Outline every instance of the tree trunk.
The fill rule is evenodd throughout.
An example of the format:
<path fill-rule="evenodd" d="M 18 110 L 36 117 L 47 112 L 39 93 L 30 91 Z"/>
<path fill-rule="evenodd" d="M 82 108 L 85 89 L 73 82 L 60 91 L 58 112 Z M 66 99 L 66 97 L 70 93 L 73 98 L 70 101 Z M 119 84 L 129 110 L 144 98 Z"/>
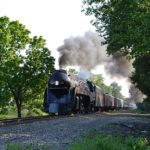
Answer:
<path fill-rule="evenodd" d="M 21 118 L 21 98 L 20 100 L 17 98 L 15 99 L 17 108 L 18 118 Z"/>
<path fill-rule="evenodd" d="M 18 117 L 19 118 L 21 118 L 21 105 L 19 105 L 21 104 L 17 105 Z"/>
<path fill-rule="evenodd" d="M 14 91 L 11 85 L 9 85 L 9 87 L 14 97 L 16 103 L 18 115 L 18 118 L 21 118 L 21 112 L 22 98 L 21 100 L 20 95 L 21 89 L 20 91 L 19 87 L 17 92 Z"/>

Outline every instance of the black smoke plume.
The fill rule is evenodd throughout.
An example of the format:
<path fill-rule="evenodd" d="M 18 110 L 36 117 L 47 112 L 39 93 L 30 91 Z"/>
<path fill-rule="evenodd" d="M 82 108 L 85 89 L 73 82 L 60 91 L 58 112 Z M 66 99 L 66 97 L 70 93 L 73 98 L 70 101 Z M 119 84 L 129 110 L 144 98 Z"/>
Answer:
<path fill-rule="evenodd" d="M 125 57 L 126 56 L 123 56 L 121 52 L 117 52 L 115 53 L 108 58 L 110 59 L 107 59 L 104 63 L 105 69 L 107 73 L 111 75 L 111 77 L 124 78 L 128 78 L 133 70 L 132 63 L 132 61 L 127 61 Z"/>
<path fill-rule="evenodd" d="M 134 84 L 131 83 L 129 87 L 131 87 L 129 89 L 130 97 L 126 98 L 126 99 L 129 103 L 133 102 L 131 103 L 136 102 L 142 102 L 144 97 L 144 96 L 141 91 L 137 88 L 136 88 Z"/>
<path fill-rule="evenodd" d="M 105 47 L 101 45 L 102 39 L 99 38 L 97 34 L 91 32 L 87 32 L 84 36 L 74 37 L 64 40 L 64 45 L 63 45 L 58 48 L 59 54 L 60 52 L 59 64 L 60 68 L 68 66 L 79 66 L 81 69 L 90 71 L 91 69 L 95 68 L 98 64 L 102 64 L 103 62 L 104 57 L 106 57 L 105 51 L 106 48 Z"/>
<path fill-rule="evenodd" d="M 81 69 L 91 71 L 91 69 L 93 69 L 98 65 L 102 65 L 102 63 L 105 67 L 106 72 L 113 77 L 120 77 L 125 78 L 123 77 L 128 77 L 132 70 L 132 63 L 127 61 L 125 57 L 119 52 L 117 52 L 109 57 L 106 53 L 106 46 L 101 45 L 101 42 L 104 41 L 103 39 L 98 36 L 98 34 L 91 32 L 86 32 L 84 36 L 74 37 L 64 40 L 64 44 L 58 48 L 59 54 L 60 52 L 59 64 L 60 68 L 68 66 L 79 66 Z"/>
<path fill-rule="evenodd" d="M 121 52 L 117 52 L 110 56 L 107 55 L 106 50 L 106 46 L 101 45 L 101 42 L 105 41 L 104 40 L 104 39 L 98 36 L 98 34 L 91 32 L 87 32 L 83 35 L 85 36 L 71 37 L 69 38 L 64 40 L 64 44 L 62 46 L 58 47 L 58 51 L 60 54 L 59 60 L 59 64 L 60 68 L 64 68 L 68 66 L 79 66 L 81 70 L 85 70 L 90 72 L 93 69 L 98 65 L 104 65 L 104 66 L 106 73 L 112 77 L 119 78 L 124 78 L 128 79 L 130 75 L 133 70 L 132 63 L 132 61 L 128 62 L 124 56 L 123 57 Z M 135 91 L 135 90 L 132 85 L 129 92 L 132 93 L 131 90 Z M 133 95 L 137 95 L 136 94 L 132 94 L 132 96 L 133 100 L 139 97 L 137 96 L 133 99 Z"/>

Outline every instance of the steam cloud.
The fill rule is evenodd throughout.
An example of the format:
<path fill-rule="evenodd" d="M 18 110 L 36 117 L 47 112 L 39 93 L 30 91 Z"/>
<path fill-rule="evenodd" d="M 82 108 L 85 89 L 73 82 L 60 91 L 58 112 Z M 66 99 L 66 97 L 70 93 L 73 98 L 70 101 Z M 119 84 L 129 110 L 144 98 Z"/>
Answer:
<path fill-rule="evenodd" d="M 130 61 L 130 62 L 126 60 L 125 56 L 124 55 L 123 57 L 121 52 L 117 52 L 115 53 L 111 56 L 104 62 L 105 69 L 107 73 L 111 75 L 113 77 L 124 78 L 128 78 L 133 70 L 132 63 L 132 61 Z"/>
<path fill-rule="evenodd" d="M 136 102 L 142 102 L 143 96 L 143 95 L 140 90 L 136 88 L 132 83 L 129 90 L 130 96 L 129 100 L 132 101 L 136 100 Z"/>
<path fill-rule="evenodd" d="M 81 71 L 82 70 L 89 71 L 89 72 L 93 69 L 98 65 L 104 65 L 106 73 L 110 75 L 112 76 L 110 77 L 126 78 L 128 79 L 132 71 L 133 71 L 132 62 L 128 62 L 121 52 L 117 52 L 114 54 L 108 57 L 106 53 L 106 46 L 101 45 L 101 42 L 105 41 L 104 40 L 104 39 L 98 36 L 98 34 L 91 32 L 87 32 L 83 35 L 85 36 L 71 37 L 69 38 L 64 40 L 64 44 L 62 46 L 58 47 L 58 52 L 60 53 L 59 64 L 60 68 L 64 68 L 68 66 L 79 66 Z M 140 97 L 141 93 L 137 97 L 138 92 L 135 92 L 136 87 L 135 89 L 134 85 L 130 85 L 130 92 L 132 99 L 137 99 L 139 100 L 141 96 Z M 135 93 L 137 94 L 132 94 Z"/>
<path fill-rule="evenodd" d="M 102 41 L 103 40 L 99 38 L 97 34 L 91 32 L 87 32 L 83 37 L 72 37 L 64 41 L 64 45 L 63 45 L 58 48 L 58 52 L 59 50 L 61 57 L 60 55 L 59 62 L 60 68 L 73 65 L 76 66 L 80 66 L 81 69 L 90 71 L 92 69 L 98 65 L 103 63 L 104 56 L 106 56 L 105 51 L 106 48 L 105 47 L 100 45 L 100 44 Z"/>
<path fill-rule="evenodd" d="M 91 69 L 93 69 L 98 65 L 104 64 L 106 72 L 113 77 L 128 78 L 133 68 L 132 67 L 132 63 L 127 61 L 125 57 L 119 52 L 118 52 L 113 55 L 108 57 L 106 53 L 106 46 L 101 45 L 101 42 L 104 41 L 103 39 L 98 36 L 98 34 L 91 32 L 86 32 L 84 36 L 80 37 L 72 37 L 68 39 L 65 40 L 63 45 L 58 48 L 59 54 L 60 52 L 59 64 L 60 68 L 68 66 L 80 66 L 81 69 L 91 71 Z"/>

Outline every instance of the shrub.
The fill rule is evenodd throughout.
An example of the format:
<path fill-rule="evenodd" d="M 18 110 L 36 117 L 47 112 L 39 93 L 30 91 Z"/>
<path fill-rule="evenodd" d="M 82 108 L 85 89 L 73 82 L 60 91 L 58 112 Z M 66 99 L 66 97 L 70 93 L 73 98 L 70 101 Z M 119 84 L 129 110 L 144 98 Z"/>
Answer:
<path fill-rule="evenodd" d="M 42 109 L 34 108 L 33 107 L 32 111 L 39 115 L 48 115 L 42 111 L 40 110 Z"/>
<path fill-rule="evenodd" d="M 8 107 L 2 107 L 4 108 L 0 108 L 0 114 L 7 115 L 8 113 Z"/>
<path fill-rule="evenodd" d="M 137 108 L 144 112 L 150 113 L 150 101 L 146 101 L 148 100 L 146 99 L 141 103 L 137 103 Z"/>

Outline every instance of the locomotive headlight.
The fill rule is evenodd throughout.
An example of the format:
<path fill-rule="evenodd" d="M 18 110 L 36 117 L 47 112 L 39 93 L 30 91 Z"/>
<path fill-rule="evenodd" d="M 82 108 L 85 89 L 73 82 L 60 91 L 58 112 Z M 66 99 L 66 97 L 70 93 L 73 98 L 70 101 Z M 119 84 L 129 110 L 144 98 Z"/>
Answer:
<path fill-rule="evenodd" d="M 55 81 L 55 85 L 59 86 L 57 85 L 59 85 L 59 81 Z"/>

